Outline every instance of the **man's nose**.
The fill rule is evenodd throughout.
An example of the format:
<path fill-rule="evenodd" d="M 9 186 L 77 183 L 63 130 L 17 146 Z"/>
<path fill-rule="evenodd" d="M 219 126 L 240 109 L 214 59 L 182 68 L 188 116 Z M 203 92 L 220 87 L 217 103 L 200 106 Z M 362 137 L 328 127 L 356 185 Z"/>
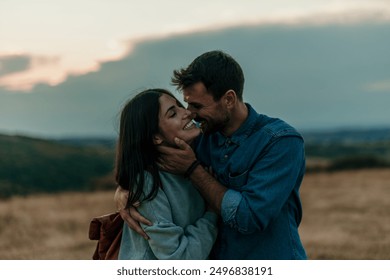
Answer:
<path fill-rule="evenodd" d="M 192 108 L 194 107 L 190 104 L 187 105 L 187 110 L 192 111 L 190 112 L 195 112 L 195 108 Z"/>
<path fill-rule="evenodd" d="M 190 117 L 193 118 L 197 115 L 190 110 L 189 109 L 185 109 L 185 114 L 184 114 L 186 118 Z"/>

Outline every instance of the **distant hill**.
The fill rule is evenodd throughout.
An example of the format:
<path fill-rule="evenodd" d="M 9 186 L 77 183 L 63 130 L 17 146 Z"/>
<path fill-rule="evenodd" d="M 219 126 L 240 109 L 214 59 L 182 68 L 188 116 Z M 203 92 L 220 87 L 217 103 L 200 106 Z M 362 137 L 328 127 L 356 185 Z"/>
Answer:
<path fill-rule="evenodd" d="M 306 143 L 313 144 L 329 144 L 333 143 L 344 144 L 376 142 L 381 142 L 390 141 L 390 126 L 389 128 L 357 129 L 340 129 L 330 130 L 310 131 L 306 131 L 302 132 Z"/>
<path fill-rule="evenodd" d="M 0 134 L 0 199 L 10 197 L 14 195 L 27 195 L 35 193 L 50 193 L 68 191 L 87 191 L 99 189 L 115 189 L 113 176 L 116 138 L 74 138 L 46 140 L 22 136 L 9 136 Z M 303 132 L 307 162 L 307 172 L 330 171 L 348 169 L 383 167 L 390 167 L 390 129 L 378 129 L 374 130 L 347 130 L 308 132 Z"/>
<path fill-rule="evenodd" d="M 310 131 L 301 133 L 305 140 L 305 148 L 307 160 L 307 171 L 329 171 L 347 169 L 376 168 L 381 167 L 390 167 L 390 128 L 377 128 L 375 129 L 344 129 L 324 131 Z"/>
<path fill-rule="evenodd" d="M 54 140 L 57 142 L 62 144 L 66 144 L 68 145 L 82 147 L 82 146 L 95 147 L 104 147 L 110 149 L 114 149 L 116 144 L 116 140 L 113 136 L 112 138 L 108 137 L 86 137 L 80 138 L 75 137 L 71 138 L 66 138 Z"/>
<path fill-rule="evenodd" d="M 0 198 L 5 198 L 15 195 L 26 195 L 34 193 L 50 193 L 64 191 L 83 191 L 95 189 L 113 188 L 114 149 L 103 145 L 72 145 L 55 141 L 38 139 L 22 136 L 12 136 L 0 135 Z"/>
<path fill-rule="evenodd" d="M 335 158 L 357 156 L 361 157 L 364 156 L 372 156 L 388 160 L 390 160 L 390 128 L 385 128 L 381 129 L 352 129 L 311 132 L 303 132 L 302 134 L 305 140 L 306 152 L 308 157 Z"/>

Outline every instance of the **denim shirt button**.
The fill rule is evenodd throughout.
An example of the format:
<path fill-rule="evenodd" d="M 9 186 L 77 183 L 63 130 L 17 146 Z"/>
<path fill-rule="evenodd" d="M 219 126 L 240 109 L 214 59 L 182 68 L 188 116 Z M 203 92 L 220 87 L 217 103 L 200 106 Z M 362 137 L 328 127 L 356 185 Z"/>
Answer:
<path fill-rule="evenodd" d="M 220 158 L 220 162 L 226 162 L 227 161 L 229 156 L 226 154 L 224 156 Z"/>

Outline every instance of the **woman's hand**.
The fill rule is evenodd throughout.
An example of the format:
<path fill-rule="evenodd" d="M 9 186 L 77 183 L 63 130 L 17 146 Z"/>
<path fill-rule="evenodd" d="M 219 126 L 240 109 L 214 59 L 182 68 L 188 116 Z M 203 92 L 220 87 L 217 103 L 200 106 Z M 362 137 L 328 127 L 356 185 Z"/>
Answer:
<path fill-rule="evenodd" d="M 128 191 L 123 189 L 122 187 L 118 186 L 115 193 L 114 198 L 115 205 L 118 212 L 119 211 L 125 209 L 126 207 L 129 192 Z"/>
<path fill-rule="evenodd" d="M 120 214 L 122 218 L 131 229 L 139 234 L 148 241 L 149 237 L 145 232 L 140 225 L 140 223 L 151 226 L 153 224 L 138 212 L 136 208 L 141 204 L 137 203 L 130 207 L 126 209 L 126 206 L 129 192 L 125 190 L 118 186 L 115 193 L 114 198 L 115 203 L 117 208 L 117 210 Z"/>

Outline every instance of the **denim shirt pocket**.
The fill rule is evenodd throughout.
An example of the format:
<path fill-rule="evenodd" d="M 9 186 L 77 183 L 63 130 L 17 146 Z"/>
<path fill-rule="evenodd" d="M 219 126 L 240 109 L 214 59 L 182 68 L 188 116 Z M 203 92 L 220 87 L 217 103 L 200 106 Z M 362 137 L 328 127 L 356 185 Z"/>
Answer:
<path fill-rule="evenodd" d="M 248 177 L 249 173 L 249 170 L 247 170 L 243 172 L 238 174 L 229 172 L 228 177 L 228 184 L 230 188 L 237 190 L 241 190 L 243 186 L 247 184 Z"/>

